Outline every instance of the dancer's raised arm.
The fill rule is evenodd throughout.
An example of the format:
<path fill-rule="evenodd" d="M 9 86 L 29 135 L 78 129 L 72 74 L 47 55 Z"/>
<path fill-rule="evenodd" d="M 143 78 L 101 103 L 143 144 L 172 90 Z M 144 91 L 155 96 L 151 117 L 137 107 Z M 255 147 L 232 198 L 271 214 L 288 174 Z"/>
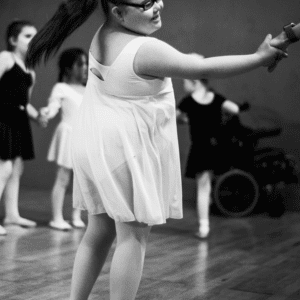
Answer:
<path fill-rule="evenodd" d="M 182 53 L 163 41 L 157 39 L 153 39 L 141 46 L 136 55 L 134 63 L 134 69 L 137 74 L 141 76 L 165 77 L 193 79 L 208 78 L 225 78 L 248 72 L 262 66 L 268 67 L 274 64 L 277 58 L 282 58 L 287 56 L 285 52 L 280 49 L 271 46 L 272 35 L 268 34 L 257 50 L 253 53 L 242 55 L 232 55 L 212 57 L 203 59 L 194 55 Z"/>

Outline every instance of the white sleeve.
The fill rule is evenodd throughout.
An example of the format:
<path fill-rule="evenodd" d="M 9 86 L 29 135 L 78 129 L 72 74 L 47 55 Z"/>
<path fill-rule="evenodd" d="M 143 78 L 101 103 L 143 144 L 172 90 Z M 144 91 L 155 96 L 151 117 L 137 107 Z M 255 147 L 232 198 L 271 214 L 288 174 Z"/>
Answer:
<path fill-rule="evenodd" d="M 62 105 L 62 102 L 65 96 L 64 90 L 62 86 L 58 83 L 53 87 L 49 98 L 48 99 L 48 103 L 47 107 L 49 110 L 49 115 L 48 113 L 49 118 L 53 118 L 56 116 L 60 109 Z"/>
<path fill-rule="evenodd" d="M 235 103 L 234 102 L 227 99 L 223 104 L 222 107 L 229 112 L 233 114 L 238 114 L 240 111 L 239 106 Z"/>

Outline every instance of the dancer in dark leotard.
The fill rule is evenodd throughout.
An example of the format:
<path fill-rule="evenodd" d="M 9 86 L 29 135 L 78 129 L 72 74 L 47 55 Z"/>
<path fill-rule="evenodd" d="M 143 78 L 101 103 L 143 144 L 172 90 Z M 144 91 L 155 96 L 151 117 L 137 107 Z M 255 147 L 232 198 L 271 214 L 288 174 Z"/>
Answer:
<path fill-rule="evenodd" d="M 29 100 L 35 79 L 35 74 L 33 70 L 26 69 L 24 62 L 29 42 L 37 32 L 36 28 L 28 21 L 19 20 L 10 24 L 7 29 L 7 51 L 0 52 L 0 154 L 0 198 L 3 196 L 5 204 L 5 212 L 4 225 L 12 224 L 27 227 L 35 227 L 36 223 L 21 217 L 19 213 L 18 204 L 18 198 L 20 179 L 23 169 L 23 161 L 35 158 L 30 123 L 30 119 L 34 120 L 44 127 L 46 125 L 46 121 L 29 102 Z M 0 235 L 4 235 L 7 233 L 5 228 L 0 225 Z"/>

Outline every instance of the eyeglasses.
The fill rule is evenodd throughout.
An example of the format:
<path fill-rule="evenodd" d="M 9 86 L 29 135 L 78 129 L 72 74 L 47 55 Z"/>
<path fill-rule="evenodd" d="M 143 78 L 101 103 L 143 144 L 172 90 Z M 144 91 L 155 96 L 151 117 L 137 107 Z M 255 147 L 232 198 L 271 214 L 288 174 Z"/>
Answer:
<path fill-rule="evenodd" d="M 131 6 L 141 8 L 145 11 L 146 11 L 152 8 L 155 2 L 160 2 L 163 0 L 149 0 L 142 4 L 130 3 L 124 1 L 123 3 L 123 1 L 118 3 L 118 4 L 123 5 Z M 115 3 L 113 2 L 115 1 L 111 0 L 112 3 Z"/>

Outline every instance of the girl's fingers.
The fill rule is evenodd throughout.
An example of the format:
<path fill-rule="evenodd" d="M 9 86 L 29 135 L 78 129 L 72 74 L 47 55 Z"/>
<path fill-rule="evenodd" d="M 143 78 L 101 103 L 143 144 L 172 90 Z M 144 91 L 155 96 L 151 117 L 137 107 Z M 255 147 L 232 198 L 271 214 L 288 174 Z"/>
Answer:
<path fill-rule="evenodd" d="M 272 64 L 268 66 L 268 70 L 269 72 L 273 72 L 277 66 L 279 62 L 283 59 L 288 57 L 288 55 L 287 50 L 284 51 L 276 48 L 277 50 L 277 54 L 275 60 L 271 63 Z"/>
<path fill-rule="evenodd" d="M 269 72 L 273 72 L 277 66 L 280 61 L 287 56 L 283 56 L 281 53 L 281 55 L 277 55 L 277 57 L 273 63 L 269 66 L 268 65 L 268 70 Z"/>

